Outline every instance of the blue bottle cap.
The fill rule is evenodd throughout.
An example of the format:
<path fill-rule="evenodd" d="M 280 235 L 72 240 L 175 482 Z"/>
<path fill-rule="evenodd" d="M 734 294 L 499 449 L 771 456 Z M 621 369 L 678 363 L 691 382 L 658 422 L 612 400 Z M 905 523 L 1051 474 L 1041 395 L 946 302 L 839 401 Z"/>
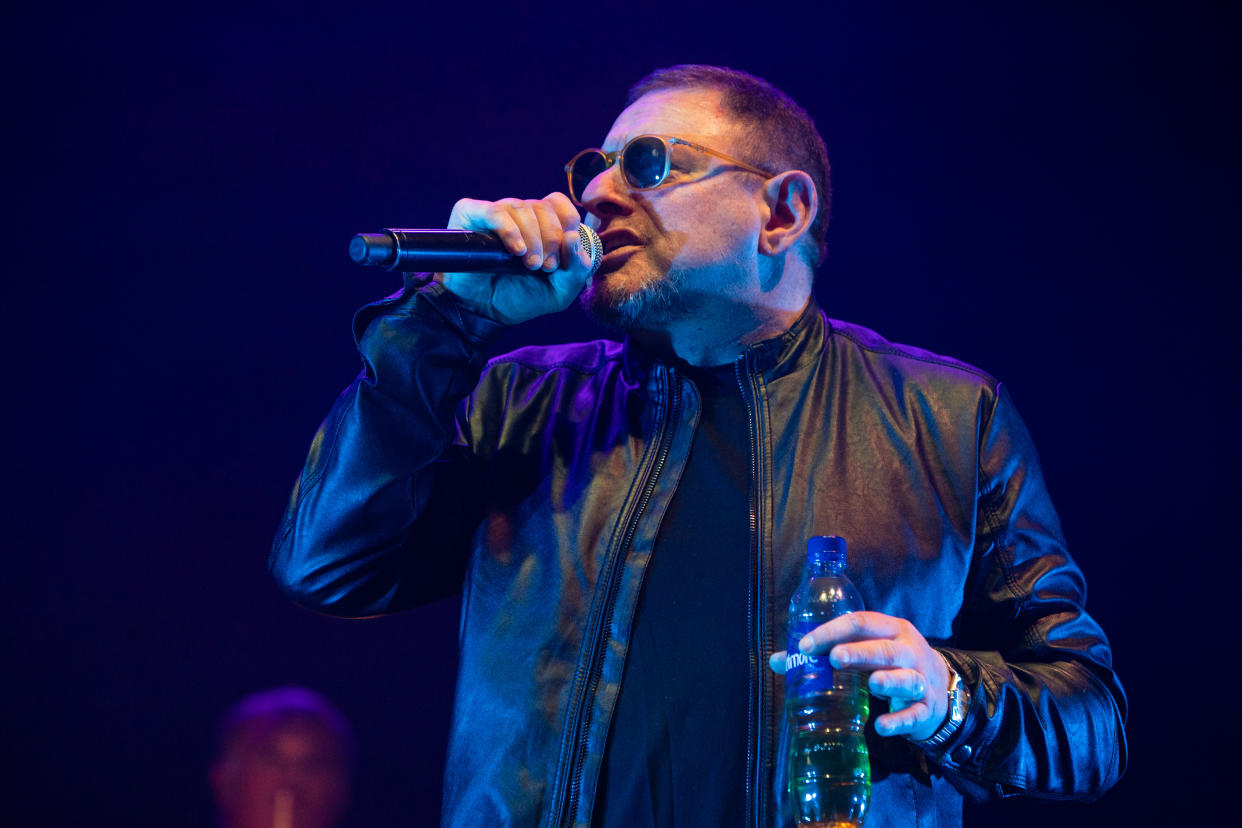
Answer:
<path fill-rule="evenodd" d="M 807 539 L 807 551 L 808 559 L 814 559 L 823 560 L 834 563 L 845 564 L 846 560 L 846 539 L 836 536 L 813 536 Z"/>

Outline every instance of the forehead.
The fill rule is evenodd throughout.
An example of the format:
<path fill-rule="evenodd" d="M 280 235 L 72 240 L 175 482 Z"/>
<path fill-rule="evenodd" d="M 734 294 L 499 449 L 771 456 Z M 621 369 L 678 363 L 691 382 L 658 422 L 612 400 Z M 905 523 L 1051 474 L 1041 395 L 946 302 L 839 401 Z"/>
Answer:
<path fill-rule="evenodd" d="M 233 738 L 234 745 L 244 750 L 270 749 L 298 742 L 320 749 L 338 749 L 340 739 L 331 727 L 317 718 L 298 716 L 268 717 L 259 716 L 242 724 Z"/>
<path fill-rule="evenodd" d="M 618 149 L 628 140 L 638 135 L 652 134 L 701 139 L 715 149 L 725 150 L 733 133 L 733 125 L 720 106 L 721 93 L 717 90 L 692 88 L 661 90 L 645 94 L 621 112 L 609 132 L 604 147 L 609 150 Z"/>

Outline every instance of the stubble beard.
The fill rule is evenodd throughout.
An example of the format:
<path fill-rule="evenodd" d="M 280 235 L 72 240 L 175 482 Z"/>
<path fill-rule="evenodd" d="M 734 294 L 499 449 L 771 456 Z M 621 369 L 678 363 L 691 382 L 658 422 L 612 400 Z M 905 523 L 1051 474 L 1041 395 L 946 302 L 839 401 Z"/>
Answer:
<path fill-rule="evenodd" d="M 601 324 L 628 333 L 661 329 L 677 318 L 686 317 L 692 310 L 683 289 L 682 280 L 674 273 L 668 273 L 664 277 L 648 278 L 640 285 L 633 288 L 609 282 L 607 278 L 592 280 L 578 299 L 586 313 Z"/>

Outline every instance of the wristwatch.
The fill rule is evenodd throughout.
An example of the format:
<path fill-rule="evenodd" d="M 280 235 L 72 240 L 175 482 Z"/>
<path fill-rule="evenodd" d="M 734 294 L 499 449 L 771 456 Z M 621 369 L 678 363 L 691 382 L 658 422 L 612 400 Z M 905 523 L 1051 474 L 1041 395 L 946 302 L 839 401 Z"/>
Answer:
<path fill-rule="evenodd" d="M 944 658 L 949 674 L 949 680 L 947 689 L 948 711 L 946 718 L 939 728 L 929 738 L 915 742 L 926 748 L 938 747 L 948 741 L 957 731 L 964 721 L 970 698 L 970 691 L 950 662 Z"/>

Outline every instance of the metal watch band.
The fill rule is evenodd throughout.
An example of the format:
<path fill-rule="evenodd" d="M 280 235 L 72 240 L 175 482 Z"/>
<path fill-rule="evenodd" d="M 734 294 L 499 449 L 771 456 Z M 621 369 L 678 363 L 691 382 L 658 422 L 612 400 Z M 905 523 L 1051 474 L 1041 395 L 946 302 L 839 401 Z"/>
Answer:
<path fill-rule="evenodd" d="M 944 659 L 949 672 L 949 681 L 947 689 L 948 712 L 944 721 L 931 737 L 915 742 L 925 747 L 937 747 L 947 742 L 958 729 L 964 721 L 969 699 L 969 691 L 959 674 L 948 660 Z"/>

